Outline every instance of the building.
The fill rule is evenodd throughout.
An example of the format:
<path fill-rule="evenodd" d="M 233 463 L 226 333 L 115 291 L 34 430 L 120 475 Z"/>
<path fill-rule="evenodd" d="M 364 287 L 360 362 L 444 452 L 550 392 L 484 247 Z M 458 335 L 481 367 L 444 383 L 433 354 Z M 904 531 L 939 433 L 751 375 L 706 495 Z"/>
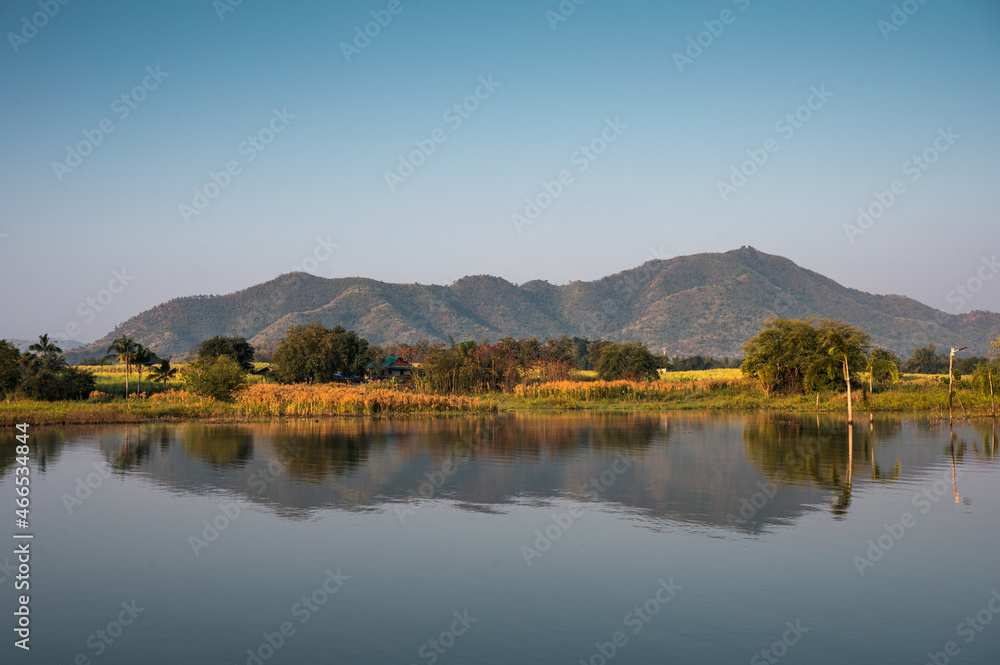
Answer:
<path fill-rule="evenodd" d="M 373 364 L 369 364 L 368 369 L 373 379 L 412 378 L 418 369 L 402 357 L 394 356 L 390 356 L 376 369 Z"/>

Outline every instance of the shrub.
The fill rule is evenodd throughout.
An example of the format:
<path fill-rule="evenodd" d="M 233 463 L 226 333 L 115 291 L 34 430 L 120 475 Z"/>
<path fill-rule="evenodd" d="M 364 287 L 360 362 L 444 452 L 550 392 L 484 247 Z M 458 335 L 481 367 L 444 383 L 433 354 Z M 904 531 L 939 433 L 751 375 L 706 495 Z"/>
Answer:
<path fill-rule="evenodd" d="M 27 397 L 38 400 L 49 401 L 83 399 L 93 391 L 95 386 L 94 376 L 89 372 L 72 367 L 63 367 L 57 370 L 49 369 L 43 369 L 25 378 L 21 386 L 22 390 Z"/>
<path fill-rule="evenodd" d="M 208 397 L 221 401 L 232 401 L 234 393 L 238 390 L 246 386 L 246 374 L 236 360 L 227 355 L 221 355 L 213 362 L 206 363 L 202 362 L 192 363 L 184 373 L 186 383 L 191 392 L 201 396 Z"/>

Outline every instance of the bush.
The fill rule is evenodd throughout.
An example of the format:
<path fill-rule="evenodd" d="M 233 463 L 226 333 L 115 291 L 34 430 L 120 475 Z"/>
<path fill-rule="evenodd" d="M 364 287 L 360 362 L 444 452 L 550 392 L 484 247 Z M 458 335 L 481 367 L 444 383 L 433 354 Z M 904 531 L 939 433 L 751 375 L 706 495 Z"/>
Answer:
<path fill-rule="evenodd" d="M 597 362 L 597 370 L 601 380 L 608 381 L 623 379 L 635 381 L 646 380 L 656 380 L 658 376 L 657 362 L 646 346 L 638 342 L 628 342 L 624 343 L 608 343 L 601 349 L 600 356 Z"/>
<path fill-rule="evenodd" d="M 232 401 L 235 392 L 246 386 L 246 374 L 236 360 L 227 355 L 221 355 L 213 362 L 194 362 L 184 371 L 184 376 L 188 389 L 195 394 L 221 401 Z"/>
<path fill-rule="evenodd" d="M 21 354 L 17 348 L 11 343 L 5 340 L 0 340 L 0 398 L 5 397 L 15 390 L 21 379 L 22 373 L 20 359 Z"/>
<path fill-rule="evenodd" d="M 96 381 L 93 375 L 89 372 L 72 367 L 64 367 L 58 370 L 48 369 L 43 369 L 25 378 L 20 388 L 29 399 L 47 401 L 86 399 L 94 389 Z"/>

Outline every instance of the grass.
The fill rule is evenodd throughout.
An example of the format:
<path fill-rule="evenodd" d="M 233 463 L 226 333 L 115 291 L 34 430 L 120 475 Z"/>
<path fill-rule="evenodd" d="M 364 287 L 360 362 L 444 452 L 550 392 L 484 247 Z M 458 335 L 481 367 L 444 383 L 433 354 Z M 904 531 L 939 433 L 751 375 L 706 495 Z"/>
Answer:
<path fill-rule="evenodd" d="M 112 398 L 98 390 L 90 399 L 78 401 L 46 402 L 18 399 L 0 403 L 0 425 L 7 426 L 24 422 L 36 425 L 142 422 L 152 420 L 204 419 L 219 421 L 265 420 L 282 417 L 308 417 L 417 414 L 426 413 L 488 412 L 497 410 L 494 402 L 476 397 L 424 395 L 374 384 L 358 386 L 334 384 L 280 386 L 275 384 L 257 383 L 238 393 L 233 402 L 222 402 L 174 389 L 155 393 L 148 397 Z"/>
<path fill-rule="evenodd" d="M 742 412 L 764 410 L 803 412 L 846 412 L 846 393 L 829 393 L 806 395 L 765 395 L 750 381 L 743 379 L 738 368 L 681 372 L 662 372 L 659 381 L 635 382 L 626 381 L 552 382 L 520 386 L 511 394 L 497 397 L 500 408 L 510 410 L 565 410 L 569 409 L 604 410 L 681 411 L 688 410 Z M 853 393 L 854 410 L 859 413 L 922 412 L 945 417 L 948 412 L 948 389 L 936 375 L 904 375 L 896 384 L 876 385 L 873 395 L 860 390 Z M 954 410 L 956 416 L 990 416 L 990 399 L 977 390 L 962 388 L 955 391 Z"/>
<path fill-rule="evenodd" d="M 742 378 L 741 370 L 737 368 L 733 369 L 727 369 L 722 368 L 718 369 L 701 370 L 683 371 L 660 371 L 660 380 L 675 382 L 680 381 L 728 380 L 737 380 Z"/>
<path fill-rule="evenodd" d="M 335 384 L 305 385 L 301 384 L 291 385 L 260 384 L 249 387 L 238 395 L 235 404 L 236 409 L 245 415 L 255 417 L 361 415 L 460 412 L 478 412 L 495 410 L 493 403 L 475 397 L 428 395 L 386 387 L 379 384 L 369 384 L 358 386 Z"/>

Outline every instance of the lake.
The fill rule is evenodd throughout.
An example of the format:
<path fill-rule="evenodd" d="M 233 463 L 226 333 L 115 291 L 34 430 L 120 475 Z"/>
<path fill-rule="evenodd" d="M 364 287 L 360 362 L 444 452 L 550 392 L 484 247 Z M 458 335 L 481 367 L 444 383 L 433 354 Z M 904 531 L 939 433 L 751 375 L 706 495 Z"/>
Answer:
<path fill-rule="evenodd" d="M 437 419 L 304 421 L 245 425 L 184 424 L 30 429 L 30 652 L 14 648 L 17 604 L 15 538 L 16 431 L 0 433 L 0 502 L 8 544 L 0 553 L 3 662 L 59 664 L 485 663 L 837 663 L 1000 663 L 1000 476 L 994 425 L 890 417 L 848 426 L 837 419 L 800 415 L 502 415 Z"/>

